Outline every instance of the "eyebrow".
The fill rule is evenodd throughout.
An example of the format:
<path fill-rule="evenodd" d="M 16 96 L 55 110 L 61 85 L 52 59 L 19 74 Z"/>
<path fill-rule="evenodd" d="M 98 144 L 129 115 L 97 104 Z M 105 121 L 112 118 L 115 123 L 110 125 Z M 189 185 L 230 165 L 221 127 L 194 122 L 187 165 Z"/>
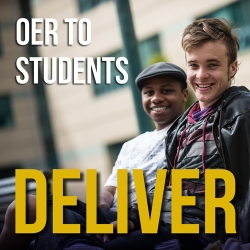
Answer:
<path fill-rule="evenodd" d="M 209 59 L 205 62 L 219 62 L 219 60 L 217 59 Z M 197 60 L 191 60 L 187 62 L 188 64 L 193 63 L 197 63 Z"/>

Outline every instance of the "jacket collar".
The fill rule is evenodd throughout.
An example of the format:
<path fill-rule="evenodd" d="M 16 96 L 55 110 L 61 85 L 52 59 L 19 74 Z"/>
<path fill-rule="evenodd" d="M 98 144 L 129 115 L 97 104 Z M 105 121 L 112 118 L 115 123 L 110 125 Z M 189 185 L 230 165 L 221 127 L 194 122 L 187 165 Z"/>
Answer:
<path fill-rule="evenodd" d="M 249 92 L 249 91 L 246 87 L 242 86 L 233 86 L 229 88 L 222 94 L 222 96 L 219 101 L 219 109 L 223 106 L 224 106 L 233 98 L 237 95 L 238 95 L 244 92 Z"/>
<path fill-rule="evenodd" d="M 231 86 L 233 87 L 229 87 L 222 95 L 218 102 L 218 110 L 222 110 L 220 109 L 227 104 L 232 98 L 239 94 L 249 92 L 249 91 L 246 87 L 242 86 Z M 198 101 L 195 101 L 185 112 L 174 121 L 169 130 L 167 134 L 170 134 L 175 127 L 176 129 L 177 124 L 179 125 L 184 122 L 185 122 L 187 116 L 190 110 Z"/>

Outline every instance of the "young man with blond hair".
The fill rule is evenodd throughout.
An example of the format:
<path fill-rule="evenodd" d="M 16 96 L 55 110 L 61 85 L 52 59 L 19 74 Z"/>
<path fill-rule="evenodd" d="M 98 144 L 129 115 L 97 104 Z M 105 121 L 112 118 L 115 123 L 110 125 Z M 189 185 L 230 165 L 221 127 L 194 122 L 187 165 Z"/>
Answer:
<path fill-rule="evenodd" d="M 166 149 L 166 161 L 164 167 L 168 169 L 169 176 L 166 186 L 161 215 L 161 222 L 159 228 L 160 236 L 152 238 L 142 236 L 137 237 L 137 244 L 141 241 L 144 245 L 148 243 L 148 249 L 157 249 L 157 244 L 165 240 L 165 249 L 203 249 L 210 244 L 220 240 L 223 244 L 231 237 L 238 239 L 240 243 L 250 242 L 250 134 L 249 126 L 250 122 L 250 91 L 245 87 L 231 86 L 238 69 L 237 53 L 239 49 L 239 40 L 229 22 L 225 19 L 207 18 L 194 21 L 185 29 L 182 38 L 182 44 L 185 54 L 187 69 L 187 76 L 188 82 L 198 101 L 193 104 L 180 118 L 176 120 L 169 130 L 165 139 Z M 236 234 L 227 234 L 225 227 L 225 213 L 223 209 L 216 209 L 216 231 L 212 234 L 205 233 L 205 173 L 210 169 L 229 170 L 234 176 L 236 183 L 236 192 L 232 203 L 235 209 L 236 217 Z M 199 234 L 171 234 L 171 200 L 171 173 L 173 169 L 199 169 L 199 179 L 183 179 L 182 183 L 183 195 L 195 197 L 196 202 L 195 206 L 183 206 L 182 211 L 182 224 L 199 224 Z M 216 197 L 220 198 L 224 196 L 227 187 L 222 179 L 218 179 L 216 183 Z M 128 236 L 120 236 L 122 239 L 117 246 L 121 245 L 120 250 L 133 249 L 133 242 L 129 240 Z M 211 249 L 220 249 L 221 245 L 214 244 Z M 180 242 L 172 245 L 176 239 Z M 135 220 L 133 224 L 140 225 Z"/>

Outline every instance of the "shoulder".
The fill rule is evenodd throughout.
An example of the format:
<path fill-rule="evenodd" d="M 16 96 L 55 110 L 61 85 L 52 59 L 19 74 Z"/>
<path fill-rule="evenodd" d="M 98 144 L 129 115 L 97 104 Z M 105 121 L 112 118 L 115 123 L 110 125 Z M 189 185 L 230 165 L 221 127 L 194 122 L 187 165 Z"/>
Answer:
<path fill-rule="evenodd" d="M 235 87 L 231 87 L 228 91 L 227 90 L 224 96 L 224 104 L 223 106 L 227 109 L 232 109 L 239 112 L 243 112 L 250 109 L 250 91 L 246 88 L 242 86 L 243 87 L 239 87 L 233 86 Z"/>
<path fill-rule="evenodd" d="M 188 114 L 190 110 L 195 104 L 196 102 L 197 104 L 197 101 L 195 102 L 181 115 L 176 119 L 170 127 L 167 134 L 168 135 L 168 139 L 171 140 L 172 140 L 171 135 L 172 135 L 178 132 L 178 131 L 183 129 L 184 126 L 185 128 L 188 118 Z"/>
<path fill-rule="evenodd" d="M 224 105 L 240 103 L 245 103 L 243 102 L 247 101 L 248 105 L 250 100 L 249 101 L 250 92 L 246 87 L 242 86 L 235 86 L 231 87 L 225 91 L 221 99 L 221 101 Z"/>
<path fill-rule="evenodd" d="M 123 144 L 123 149 L 124 149 L 131 146 L 132 145 L 137 144 L 142 141 L 143 141 L 147 138 L 149 138 L 153 136 L 153 131 L 149 131 L 151 132 L 146 132 L 137 136 L 130 140 L 129 140 Z"/>
<path fill-rule="evenodd" d="M 233 121 L 236 118 L 240 116 L 245 115 L 250 116 L 250 94 L 249 90 L 244 87 L 230 87 L 233 88 L 230 92 L 229 95 L 224 98 L 221 109 L 222 115 L 224 122 L 229 123 Z"/>

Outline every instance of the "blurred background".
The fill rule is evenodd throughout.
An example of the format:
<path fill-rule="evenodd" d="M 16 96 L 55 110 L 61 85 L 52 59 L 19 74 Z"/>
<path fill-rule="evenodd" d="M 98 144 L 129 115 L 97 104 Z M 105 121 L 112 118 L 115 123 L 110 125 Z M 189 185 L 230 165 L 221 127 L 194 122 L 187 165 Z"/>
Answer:
<path fill-rule="evenodd" d="M 97 169 L 100 179 L 100 186 L 103 186 L 111 171 L 122 144 L 145 130 L 153 129 L 152 121 L 146 120 L 139 125 L 139 121 L 142 110 L 136 111 L 135 107 L 140 105 L 140 93 L 134 88 L 134 78 L 128 66 L 124 67 L 130 76 L 126 84 L 120 85 L 115 82 L 114 77 L 117 73 L 116 67 L 112 64 L 111 71 L 112 81 L 110 85 L 105 84 L 105 71 L 102 71 L 101 84 L 77 85 L 71 83 L 63 85 L 54 84 L 48 85 L 43 82 L 42 69 L 39 78 L 39 84 L 34 85 L 32 81 L 32 64 L 26 66 L 30 76 L 29 82 L 24 85 L 17 84 L 14 77 L 21 74 L 16 68 L 15 63 L 18 57 L 81 57 L 114 57 L 127 56 L 129 52 L 123 49 L 130 39 L 122 36 L 124 29 L 133 30 L 133 25 L 124 21 L 129 15 L 128 10 L 115 7 L 118 1 L 106 0 L 0 0 L 0 178 L 14 176 L 16 168 L 31 168 L 52 170 L 54 168 L 80 169 L 83 173 L 83 180 L 67 182 L 67 194 L 72 195 L 77 195 L 79 199 L 85 200 L 85 188 L 84 173 L 87 168 Z M 192 0 L 129 0 L 139 52 L 140 70 L 153 63 L 163 60 L 174 63 L 185 69 L 185 58 L 181 46 L 181 36 L 185 27 L 194 20 L 203 17 L 224 17 L 231 21 L 238 27 L 238 31 L 241 41 L 241 49 L 239 55 L 240 66 L 236 78 L 235 85 L 244 85 L 250 89 L 250 0 L 212 0 L 208 1 Z M 22 17 L 27 18 L 55 18 L 58 23 L 58 46 L 21 46 L 17 44 L 15 37 L 15 30 L 16 20 Z M 92 40 L 88 46 L 82 46 L 77 43 L 76 28 L 73 36 L 74 46 L 68 46 L 67 35 L 67 27 L 63 22 L 63 18 L 88 18 L 91 22 Z M 120 15 L 125 15 L 125 19 L 119 21 Z M 43 40 L 43 33 L 37 36 Z M 84 73 L 78 78 L 85 78 Z M 133 90 L 139 93 L 133 95 Z M 194 100 L 190 99 L 189 105 Z M 129 59 L 129 65 L 133 64 Z"/>

